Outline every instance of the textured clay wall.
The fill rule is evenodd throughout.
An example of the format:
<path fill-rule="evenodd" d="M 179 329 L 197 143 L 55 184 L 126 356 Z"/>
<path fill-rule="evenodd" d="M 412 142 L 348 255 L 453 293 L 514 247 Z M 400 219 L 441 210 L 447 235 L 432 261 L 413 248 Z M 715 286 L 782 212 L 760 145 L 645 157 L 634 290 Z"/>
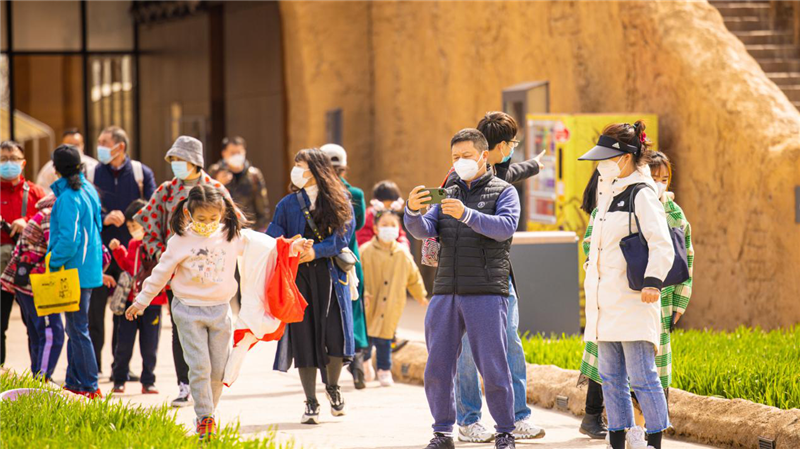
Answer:
<path fill-rule="evenodd" d="M 320 146 L 325 143 L 325 112 L 340 107 L 343 112 L 343 142 L 353 166 L 348 177 L 358 181 L 368 179 L 373 168 L 371 164 L 373 117 L 370 59 L 370 42 L 371 28 L 368 2 L 295 2 L 280 2 L 283 37 L 287 116 L 288 163 L 294 165 L 294 156 L 300 149 Z"/>
<path fill-rule="evenodd" d="M 794 187 L 800 184 L 800 115 L 747 53 L 742 43 L 726 30 L 716 9 L 703 2 L 440 2 L 312 3 L 282 2 L 290 151 L 323 141 L 325 109 L 332 107 L 345 108 L 344 144 L 351 156 L 355 184 L 368 187 L 381 178 L 394 178 L 406 192 L 415 185 L 439 183 L 449 166 L 448 140 L 459 128 L 474 126 L 485 111 L 499 109 L 502 88 L 530 80 L 550 80 L 552 112 L 651 112 L 659 115 L 661 148 L 676 161 L 676 196 L 694 226 L 696 254 L 694 297 L 684 324 L 695 327 L 731 328 L 738 325 L 787 326 L 800 322 L 800 225 L 794 223 Z"/>

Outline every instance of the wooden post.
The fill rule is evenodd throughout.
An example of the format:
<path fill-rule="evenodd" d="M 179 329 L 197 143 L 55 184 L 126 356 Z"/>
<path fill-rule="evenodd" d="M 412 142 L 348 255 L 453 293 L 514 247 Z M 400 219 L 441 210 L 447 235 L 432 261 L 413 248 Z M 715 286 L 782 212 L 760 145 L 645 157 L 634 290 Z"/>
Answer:
<path fill-rule="evenodd" d="M 769 0 L 770 8 L 769 12 L 770 24 L 773 29 L 785 29 L 787 26 L 791 32 L 793 44 L 800 47 L 800 3 L 795 1 L 775 0 Z"/>
<path fill-rule="evenodd" d="M 792 2 L 793 14 L 793 22 L 792 26 L 793 30 L 793 41 L 795 46 L 800 46 L 800 3 Z"/>
<path fill-rule="evenodd" d="M 782 1 L 778 0 L 770 0 L 769 3 L 770 8 L 769 9 L 769 20 L 770 28 L 774 30 L 778 28 L 778 23 L 780 14 L 781 6 Z"/>

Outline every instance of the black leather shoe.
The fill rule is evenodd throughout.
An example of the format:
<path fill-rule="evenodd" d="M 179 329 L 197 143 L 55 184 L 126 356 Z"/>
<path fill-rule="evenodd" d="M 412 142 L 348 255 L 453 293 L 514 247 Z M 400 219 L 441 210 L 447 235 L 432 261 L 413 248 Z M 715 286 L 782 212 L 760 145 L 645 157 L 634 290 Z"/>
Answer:
<path fill-rule="evenodd" d="M 592 439 L 605 439 L 607 434 L 607 428 L 603 418 L 602 414 L 586 414 L 583 418 L 579 431 L 583 434 L 588 436 Z"/>
<path fill-rule="evenodd" d="M 453 438 L 445 434 L 441 433 L 435 432 L 434 437 L 429 444 L 425 449 L 455 449 Z"/>

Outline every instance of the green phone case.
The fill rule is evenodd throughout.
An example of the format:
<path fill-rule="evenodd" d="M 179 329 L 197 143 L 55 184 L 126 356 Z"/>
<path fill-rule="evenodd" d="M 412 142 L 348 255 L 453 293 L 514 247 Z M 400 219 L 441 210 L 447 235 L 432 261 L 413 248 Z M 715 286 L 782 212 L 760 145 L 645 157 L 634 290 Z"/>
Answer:
<path fill-rule="evenodd" d="M 428 202 L 421 203 L 426 205 L 435 204 L 440 204 L 443 199 L 447 198 L 446 190 L 443 188 L 433 188 L 431 189 L 426 189 L 429 193 L 431 198 Z"/>

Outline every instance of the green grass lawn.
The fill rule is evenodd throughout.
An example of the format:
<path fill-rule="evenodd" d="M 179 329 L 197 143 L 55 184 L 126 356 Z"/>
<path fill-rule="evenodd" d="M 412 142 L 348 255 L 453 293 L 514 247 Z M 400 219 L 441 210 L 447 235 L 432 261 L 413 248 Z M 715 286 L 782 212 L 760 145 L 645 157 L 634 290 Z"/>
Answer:
<path fill-rule="evenodd" d="M 673 379 L 672 387 L 701 395 L 745 399 L 783 409 L 800 408 L 800 325 L 789 329 L 766 331 L 741 327 L 732 332 L 722 332 L 706 330 L 676 330 L 672 335 Z M 559 366 L 563 368 L 579 370 L 584 345 L 581 336 L 563 336 L 550 338 L 538 335 L 522 339 L 528 363 Z"/>
<path fill-rule="evenodd" d="M 127 405 L 119 401 L 109 399 L 85 401 L 72 400 L 65 397 L 38 394 L 23 396 L 12 402 L 0 400 L 0 448 L 13 448 L 61 449 L 70 448 L 198 448 L 197 436 L 187 434 L 185 428 L 176 422 L 174 411 L 165 406 L 150 408 Z M 218 430 L 216 439 L 202 446 L 210 448 L 279 449 L 286 447 L 274 442 L 274 434 L 259 440 L 239 440 L 238 424 L 226 426 Z M 42 388 L 59 391 L 53 387 L 28 376 L 5 373 L 0 376 L 0 391 L 18 388 Z"/>

